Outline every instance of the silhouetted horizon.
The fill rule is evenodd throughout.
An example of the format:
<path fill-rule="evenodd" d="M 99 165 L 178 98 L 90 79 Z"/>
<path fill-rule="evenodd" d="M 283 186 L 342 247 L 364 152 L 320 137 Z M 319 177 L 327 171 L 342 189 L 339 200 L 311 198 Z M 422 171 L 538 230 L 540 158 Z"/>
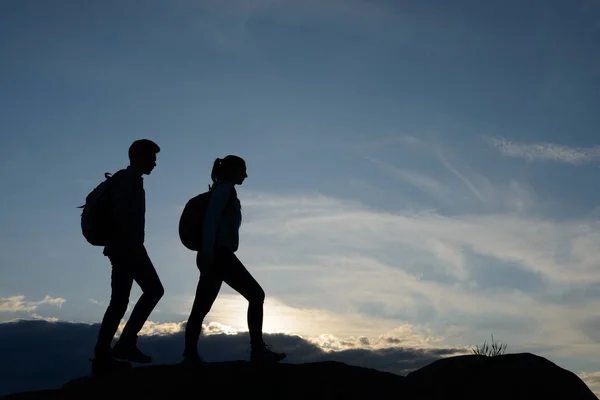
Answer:
<path fill-rule="evenodd" d="M 0 2 L 0 133 L 0 326 L 17 318 L 95 324 L 108 317 L 98 346 L 106 354 L 113 330 L 129 322 L 127 341 L 109 351 L 119 359 L 157 362 L 148 332 L 182 331 L 182 321 L 197 319 L 188 337 L 188 350 L 193 348 L 200 319 L 224 333 L 252 330 L 255 343 L 263 331 L 274 360 L 295 355 L 269 341 L 275 332 L 297 334 L 323 351 L 357 349 L 375 357 L 401 346 L 413 354 L 430 349 L 471 348 L 493 338 L 508 345 L 509 352 L 539 354 L 581 377 L 600 395 L 600 221 L 596 180 L 600 158 L 599 30 L 600 5 L 592 0 L 519 2 L 515 0 L 475 2 L 357 0 L 331 1 L 151 1 L 141 4 L 118 0 L 81 4 L 72 0 L 5 0 Z M 127 290 L 131 278 L 121 279 L 110 307 L 112 264 L 125 265 L 122 253 L 109 259 L 82 235 L 81 216 L 85 196 L 102 182 L 120 179 L 129 163 L 129 147 L 138 139 L 149 139 L 161 149 L 144 179 L 144 251 L 137 252 L 152 282 Z M 193 314 L 201 264 L 212 256 L 188 250 L 179 237 L 179 221 L 187 201 L 209 190 L 215 161 L 231 154 L 245 160 L 247 179 L 234 187 L 241 211 L 235 274 L 207 280 L 214 293 L 218 282 L 244 275 L 244 285 L 221 286 L 217 296 L 200 296 Z M 137 180 L 138 207 L 121 214 L 138 221 L 131 237 L 141 238 L 141 191 Z M 35 375 L 37 366 L 12 352 L 7 364 Z M 33 335 L 39 358 L 54 351 L 50 344 Z M 98 341 L 78 356 L 88 367 Z M 254 357 L 246 347 L 243 353 L 223 351 L 245 361 Z M 59 362 L 51 370 L 70 369 L 69 361 Z M 228 221 L 235 225 L 239 219 L 235 206 Z M 182 359 L 186 340 L 173 353 Z M 11 337 L 7 347 L 19 347 L 19 338 Z M 198 360 L 202 351 L 203 333 L 198 339 Z"/>

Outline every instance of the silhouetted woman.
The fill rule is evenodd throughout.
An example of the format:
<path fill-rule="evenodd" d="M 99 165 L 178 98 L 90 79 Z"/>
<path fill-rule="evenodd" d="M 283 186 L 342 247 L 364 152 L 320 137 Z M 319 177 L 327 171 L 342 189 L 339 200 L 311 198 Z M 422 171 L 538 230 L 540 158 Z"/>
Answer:
<path fill-rule="evenodd" d="M 251 344 L 251 360 L 277 362 L 285 358 L 285 354 L 272 352 L 264 342 L 262 335 L 264 291 L 240 261 L 235 254 L 238 248 L 241 219 L 241 205 L 234 186 L 241 185 L 247 176 L 245 160 L 237 156 L 229 155 L 222 159 L 217 158 L 214 163 L 211 176 L 213 183 L 209 188 L 212 192 L 204 219 L 201 250 L 197 254 L 196 263 L 201 273 L 192 309 L 185 329 L 185 339 L 184 362 L 202 362 L 197 350 L 197 345 L 201 332 L 202 324 L 217 296 L 223 281 L 242 295 L 249 302 L 247 318 Z"/>

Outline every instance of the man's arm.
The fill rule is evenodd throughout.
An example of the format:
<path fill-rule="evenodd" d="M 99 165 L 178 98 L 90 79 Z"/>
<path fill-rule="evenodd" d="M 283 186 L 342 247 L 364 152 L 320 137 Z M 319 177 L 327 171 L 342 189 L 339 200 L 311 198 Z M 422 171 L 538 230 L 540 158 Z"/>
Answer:
<path fill-rule="evenodd" d="M 120 247 L 130 247 L 134 245 L 132 222 L 133 189 L 129 177 L 122 173 L 113 177 L 114 181 L 111 184 L 111 193 L 114 224 L 114 244 Z"/>

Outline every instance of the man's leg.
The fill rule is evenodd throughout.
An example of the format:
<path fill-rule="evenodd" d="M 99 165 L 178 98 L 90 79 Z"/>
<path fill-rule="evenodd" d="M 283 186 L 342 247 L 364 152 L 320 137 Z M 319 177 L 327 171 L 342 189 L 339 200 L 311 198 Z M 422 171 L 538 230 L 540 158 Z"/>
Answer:
<path fill-rule="evenodd" d="M 153 265 L 147 253 L 144 248 L 143 252 L 136 256 L 132 261 L 131 270 L 132 268 L 133 278 L 140 287 L 143 293 L 136 304 L 124 328 L 120 338 L 114 349 L 114 355 L 119 358 L 123 358 L 135 362 L 151 362 L 152 358 L 140 352 L 136 345 L 137 339 L 137 335 L 153 310 L 164 294 L 164 289 Z"/>
<path fill-rule="evenodd" d="M 111 357 L 111 344 L 119 324 L 127 309 L 131 289 L 133 281 L 133 277 L 129 270 L 125 257 L 117 255 L 109 257 L 112 265 L 111 280 L 111 299 L 102 321 L 98 336 L 97 343 L 95 347 L 95 357 L 92 361 L 92 373 L 95 375 L 101 375 L 117 369 L 129 368 L 131 363 L 116 360 Z"/>
<path fill-rule="evenodd" d="M 95 355 L 97 358 L 110 357 L 111 344 L 120 322 L 126 312 L 133 281 L 133 277 L 129 270 L 128 265 L 123 264 L 127 262 L 124 257 L 116 255 L 110 258 L 112 266 L 111 279 L 111 299 L 102 321 L 95 349 Z"/>

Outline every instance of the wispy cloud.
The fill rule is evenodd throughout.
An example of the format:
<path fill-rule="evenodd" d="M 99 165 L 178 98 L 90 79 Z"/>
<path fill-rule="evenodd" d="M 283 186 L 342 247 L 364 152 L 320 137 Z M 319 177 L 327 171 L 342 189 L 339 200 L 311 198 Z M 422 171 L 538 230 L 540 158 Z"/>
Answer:
<path fill-rule="evenodd" d="M 39 301 L 25 301 L 25 296 L 21 295 L 16 296 L 0 298 L 0 312 L 28 312 L 35 311 L 41 305 L 47 304 L 54 305 L 60 307 L 66 300 L 62 298 L 54 298 L 50 296 L 45 296 L 43 300 Z"/>
<path fill-rule="evenodd" d="M 510 213 L 456 215 L 451 217 L 432 212 L 384 212 L 353 202 L 321 196 L 281 196 L 265 195 L 242 197 L 246 219 L 241 231 L 243 244 L 240 255 L 264 285 L 268 296 L 299 309 L 322 309 L 324 315 L 337 315 L 335 335 L 343 337 L 342 330 L 371 339 L 377 335 L 367 327 L 397 326 L 408 323 L 418 327 L 430 324 L 443 328 L 435 321 L 468 319 L 469 328 L 456 335 L 456 344 L 487 337 L 491 329 L 514 346 L 527 349 L 559 345 L 565 354 L 600 353 L 600 347 L 580 328 L 600 304 L 600 298 L 587 295 L 585 303 L 565 300 L 568 295 L 600 283 L 600 273 L 594 261 L 600 258 L 595 238 L 600 234 L 600 222 L 577 220 L 559 222 Z M 293 287 L 302 287 L 302 292 L 288 293 L 288 286 L 280 288 L 283 281 L 294 282 Z M 522 289 L 525 278 L 536 283 L 534 290 Z M 245 314 L 241 309 L 237 311 L 241 319 Z"/>
<path fill-rule="evenodd" d="M 446 150 L 443 149 L 441 145 L 435 145 L 434 150 L 440 163 L 461 182 L 465 185 L 467 192 L 475 202 L 467 202 L 464 209 L 468 212 L 475 212 L 475 210 L 491 213 L 501 213 L 505 212 L 512 213 L 524 213 L 531 210 L 532 207 L 539 206 L 535 193 L 531 187 L 525 182 L 518 181 L 513 178 L 505 182 L 493 182 L 485 176 L 473 169 L 464 159 L 456 157 Z M 465 191 L 450 190 L 453 196 L 457 197 Z M 454 203 L 459 204 L 458 199 Z"/>
<path fill-rule="evenodd" d="M 485 204 L 486 200 L 477 187 L 465 176 L 458 171 L 447 159 L 443 153 L 439 148 L 437 154 L 439 159 L 442 163 L 448 170 L 462 181 L 473 195 L 482 202 Z"/>
<path fill-rule="evenodd" d="M 370 156 L 363 156 L 363 158 L 377 165 L 393 176 L 397 177 L 403 181 L 436 197 L 437 199 L 445 202 L 448 201 L 448 188 L 439 181 L 427 175 L 414 171 L 412 171 L 398 167 Z"/>
<path fill-rule="evenodd" d="M 559 144 L 545 142 L 535 143 L 513 142 L 501 137 L 488 137 L 487 139 L 492 145 L 500 150 L 503 155 L 516 158 L 522 158 L 532 162 L 535 161 L 549 161 L 574 165 L 580 165 L 593 162 L 600 160 L 600 146 L 588 147 L 571 147 Z"/>
<path fill-rule="evenodd" d="M 470 166 L 466 158 L 454 153 L 437 138 L 431 135 L 421 138 L 404 134 L 399 134 L 361 143 L 350 144 L 351 149 L 360 157 L 376 165 L 386 174 L 429 195 L 440 206 L 449 206 L 461 211 L 506 212 L 525 212 L 537 203 L 533 192 L 527 183 L 518 181 L 513 178 L 505 182 L 493 182 Z M 389 154 L 391 149 L 401 156 L 395 156 L 391 160 Z M 414 162 L 415 152 L 423 156 L 418 162 Z M 424 158 L 430 159 L 430 163 L 423 163 Z"/>
<path fill-rule="evenodd" d="M 413 148 L 424 147 L 429 147 L 428 142 L 415 136 L 406 134 L 394 134 L 373 139 L 363 142 L 351 144 L 351 148 L 361 153 L 368 152 L 384 148 L 388 148 L 392 146 L 397 146 Z"/>
<path fill-rule="evenodd" d="M 593 240 L 600 234 L 600 224 L 595 221 L 570 221 L 556 222 L 508 214 L 479 214 L 448 217 L 432 212 L 415 212 L 411 211 L 391 213 L 374 210 L 358 203 L 321 196 L 255 196 L 243 198 L 247 217 L 242 229 L 246 242 L 254 243 L 274 240 L 281 242 L 289 240 L 295 243 L 302 239 L 303 246 L 314 246 L 312 254 L 318 254 L 336 245 L 337 255 L 357 252 L 366 255 L 365 251 L 387 249 L 392 251 L 394 245 L 403 245 L 440 254 L 440 243 L 450 247 L 468 246 L 470 250 L 496 259 L 503 262 L 518 262 L 523 267 L 542 274 L 549 279 L 589 282 L 600 278 L 600 274 L 592 261 L 593 257 L 600 256 Z M 567 245 L 569 258 L 565 260 L 562 250 Z M 433 240 L 437 240 L 434 248 L 429 247 Z M 266 204 L 269 208 L 267 213 L 263 208 Z"/>

